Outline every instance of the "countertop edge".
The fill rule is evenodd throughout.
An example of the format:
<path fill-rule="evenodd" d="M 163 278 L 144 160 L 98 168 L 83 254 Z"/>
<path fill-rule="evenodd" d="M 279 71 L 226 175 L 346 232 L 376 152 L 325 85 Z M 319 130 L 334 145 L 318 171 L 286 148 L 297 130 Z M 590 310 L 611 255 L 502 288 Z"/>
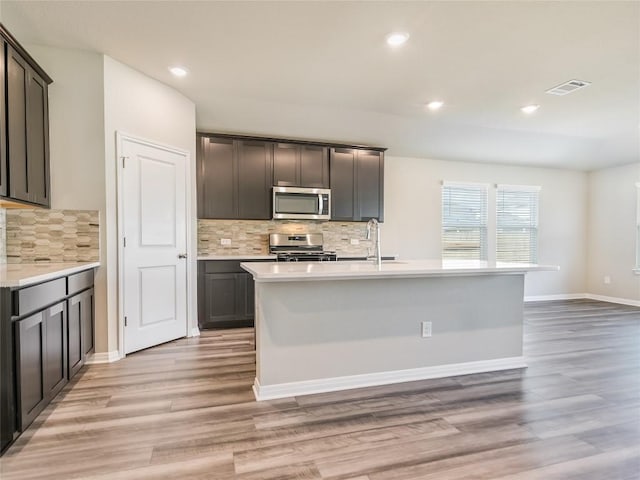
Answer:
<path fill-rule="evenodd" d="M 276 259 L 276 255 L 199 255 L 197 258 L 198 261 L 206 261 L 229 260 L 267 260 Z"/>
<path fill-rule="evenodd" d="M 321 281 L 390 279 L 391 278 L 423 278 L 432 277 L 465 276 L 504 275 L 524 274 L 532 272 L 553 271 L 560 271 L 558 266 L 543 265 L 516 267 L 488 267 L 432 268 L 379 271 L 374 270 L 351 272 L 346 271 L 330 272 L 259 272 L 247 263 L 242 262 L 241 267 L 253 275 L 255 282 Z"/>
<path fill-rule="evenodd" d="M 82 264 L 76 263 L 71 264 L 68 266 L 63 266 L 63 263 L 51 264 L 53 265 L 60 266 L 60 268 L 50 271 L 33 275 L 29 274 L 22 278 L 18 278 L 14 280 L 0 280 L 0 288 L 8 288 L 25 287 L 61 277 L 70 275 L 91 269 L 100 267 L 101 263 L 99 262 L 87 262 Z M 48 264 L 42 263 L 36 264 L 9 264 L 12 265 L 23 265 L 28 268 L 27 266 L 42 266 Z"/>

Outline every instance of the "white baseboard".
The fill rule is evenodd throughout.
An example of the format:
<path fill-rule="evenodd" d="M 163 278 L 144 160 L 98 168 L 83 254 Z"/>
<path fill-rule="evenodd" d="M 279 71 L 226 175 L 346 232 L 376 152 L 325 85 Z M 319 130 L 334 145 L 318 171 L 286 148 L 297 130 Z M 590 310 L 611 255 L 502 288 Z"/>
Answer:
<path fill-rule="evenodd" d="M 121 359 L 119 352 L 116 349 L 115 351 L 103 352 L 98 352 L 93 354 L 87 359 L 86 364 L 88 365 L 95 364 L 110 363 L 115 362 Z"/>
<path fill-rule="evenodd" d="M 260 385 L 259 380 L 255 379 L 253 389 L 257 401 L 312 394 L 375 386 L 462 375 L 512 369 L 523 368 L 527 366 L 523 357 L 505 358 L 436 366 L 374 373 L 339 377 L 327 378 L 270 385 Z"/>
<path fill-rule="evenodd" d="M 198 327 L 193 327 L 190 332 L 189 337 L 195 337 L 200 336 L 200 331 Z"/>
<path fill-rule="evenodd" d="M 640 300 L 636 300 L 613 297 L 606 296 L 593 294 L 586 294 L 585 298 L 593 300 L 601 301 L 606 302 L 626 305 L 640 307 Z"/>
<path fill-rule="evenodd" d="M 576 294 L 554 294 L 550 295 L 530 296 L 525 296 L 524 299 L 525 302 L 551 301 L 563 300 L 586 299 L 588 294 L 584 293 L 580 293 Z"/>
<path fill-rule="evenodd" d="M 524 296 L 524 302 L 552 301 L 563 300 L 587 299 L 606 302 L 640 307 L 640 300 L 634 300 L 586 293 L 582 293 L 578 294 L 560 294 L 536 296 Z"/>

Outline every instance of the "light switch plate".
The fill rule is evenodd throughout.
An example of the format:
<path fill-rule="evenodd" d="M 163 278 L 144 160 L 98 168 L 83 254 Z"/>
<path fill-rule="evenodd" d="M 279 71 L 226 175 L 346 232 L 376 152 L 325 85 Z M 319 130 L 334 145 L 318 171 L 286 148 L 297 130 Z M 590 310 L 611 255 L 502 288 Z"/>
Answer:
<path fill-rule="evenodd" d="M 355 238 L 351 238 L 353 239 L 350 239 L 350 244 L 353 245 L 359 245 L 360 242 L 359 239 Z"/>
<path fill-rule="evenodd" d="M 226 238 L 222 238 L 220 241 L 220 244 L 223 245 L 231 245 L 231 239 Z"/>

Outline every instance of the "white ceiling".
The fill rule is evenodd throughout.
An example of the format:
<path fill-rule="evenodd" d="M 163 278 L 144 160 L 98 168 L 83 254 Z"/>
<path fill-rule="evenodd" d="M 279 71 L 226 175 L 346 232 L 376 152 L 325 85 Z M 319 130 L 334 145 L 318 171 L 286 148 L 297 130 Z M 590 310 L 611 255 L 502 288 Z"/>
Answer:
<path fill-rule="evenodd" d="M 68 1 L 1 1 L 2 21 L 21 42 L 102 52 L 178 89 L 196 103 L 198 128 L 203 130 L 327 140 L 387 146 L 389 155 L 558 167 L 586 170 L 640 161 L 640 2 L 587 1 L 530 2 L 526 1 L 360 2 Z M 544 94 L 545 90 L 574 78 L 592 82 L 592 86 L 563 97 Z M 410 32 L 409 43 L 395 50 L 385 45 L 385 34 L 396 30 Z M 176 63 L 186 66 L 191 73 L 184 79 L 173 78 L 166 68 Z M 445 100 L 446 105 L 438 113 L 426 111 L 423 104 L 433 99 Z M 542 107 L 529 117 L 518 108 L 534 102 Z"/>

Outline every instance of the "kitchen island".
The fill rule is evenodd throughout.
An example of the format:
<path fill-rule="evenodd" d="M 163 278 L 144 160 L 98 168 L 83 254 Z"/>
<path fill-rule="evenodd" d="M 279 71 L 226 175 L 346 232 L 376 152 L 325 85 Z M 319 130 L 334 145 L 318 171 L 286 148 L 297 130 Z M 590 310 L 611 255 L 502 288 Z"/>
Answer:
<path fill-rule="evenodd" d="M 378 266 L 370 262 L 268 263 L 241 263 L 242 268 L 252 274 L 255 281 L 256 364 L 255 397 L 260 400 L 424 379 L 525 367 L 522 349 L 524 278 L 527 272 L 559 269 L 554 266 L 496 263 L 477 261 L 390 261 Z"/>

